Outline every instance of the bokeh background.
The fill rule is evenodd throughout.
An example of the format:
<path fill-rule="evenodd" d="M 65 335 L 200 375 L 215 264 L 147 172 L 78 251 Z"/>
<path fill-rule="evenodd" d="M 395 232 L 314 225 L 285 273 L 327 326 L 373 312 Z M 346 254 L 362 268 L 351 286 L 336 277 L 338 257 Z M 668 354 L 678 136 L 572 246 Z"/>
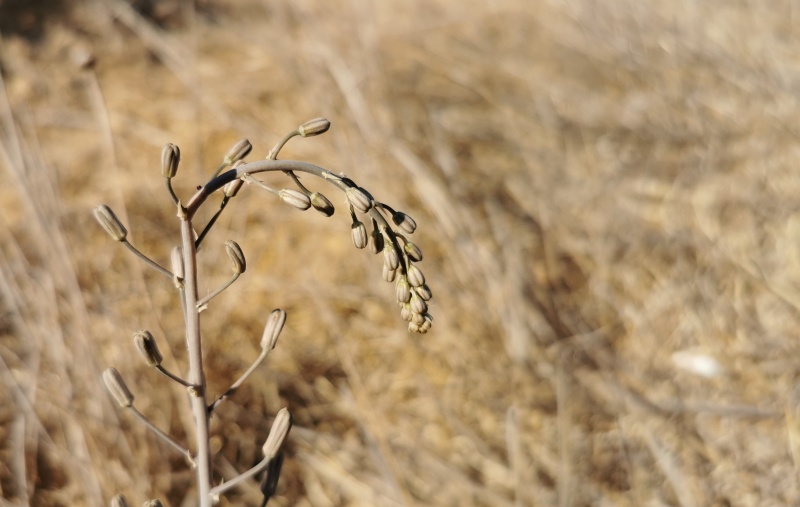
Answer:
<path fill-rule="evenodd" d="M 312 117 L 326 116 L 334 125 L 325 136 L 291 141 L 281 158 L 305 160 L 346 175 L 420 224 L 413 238 L 426 254 L 421 266 L 433 291 L 434 328 L 426 335 L 409 335 L 394 302 L 394 287 L 381 280 L 381 258 L 353 248 L 343 198 L 323 183 L 304 179 L 339 205 L 333 218 L 292 209 L 258 188 L 247 188 L 231 203 L 200 254 L 201 292 L 208 292 L 230 276 L 223 241 L 235 238 L 249 259 L 247 273 L 202 314 L 210 392 L 222 393 L 255 358 L 265 318 L 274 307 L 284 308 L 290 317 L 277 347 L 249 383 L 221 408 L 213 421 L 215 464 L 220 477 L 230 477 L 256 463 L 274 414 L 285 405 L 295 415 L 276 505 L 769 506 L 798 505 L 800 242 L 800 108 L 800 1 L 430 0 L 324 2 L 307 0 L 0 0 L 0 505 L 101 506 L 120 491 L 135 505 L 155 496 L 174 506 L 193 505 L 193 474 L 183 461 L 110 400 L 99 378 L 104 367 L 118 367 L 136 395 L 137 407 L 177 438 L 191 441 L 192 421 L 183 390 L 148 369 L 130 342 L 133 331 L 147 327 L 157 337 L 169 368 L 184 372 L 185 356 L 180 312 L 172 285 L 108 238 L 91 217 L 98 203 L 110 204 L 128 225 L 133 243 L 165 264 L 179 228 L 158 168 L 161 145 L 173 141 L 183 150 L 176 191 L 186 197 L 208 177 L 230 145 L 245 136 L 256 146 L 251 159 L 263 157 L 281 136 Z M 258 484 L 252 481 L 221 501 L 222 505 L 258 505 Z M 272 185 L 290 186 L 282 175 L 269 177 Z"/>

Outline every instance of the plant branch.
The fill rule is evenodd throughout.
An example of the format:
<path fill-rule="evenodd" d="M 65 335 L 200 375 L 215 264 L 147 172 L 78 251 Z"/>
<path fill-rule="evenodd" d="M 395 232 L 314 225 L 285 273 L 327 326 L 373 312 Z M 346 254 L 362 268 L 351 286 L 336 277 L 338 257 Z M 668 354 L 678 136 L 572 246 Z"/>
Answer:
<path fill-rule="evenodd" d="M 255 370 L 264 360 L 268 356 L 269 348 L 264 348 L 252 365 L 249 368 L 235 383 L 208 408 L 209 414 L 229 397 L 234 394 L 237 389 L 249 378 Z"/>
<path fill-rule="evenodd" d="M 149 429 L 166 442 L 177 451 L 184 455 L 192 467 L 195 468 L 196 463 L 190 452 L 179 443 L 166 433 L 160 429 L 132 405 L 126 408 L 128 408 L 138 420 L 144 424 Z"/>

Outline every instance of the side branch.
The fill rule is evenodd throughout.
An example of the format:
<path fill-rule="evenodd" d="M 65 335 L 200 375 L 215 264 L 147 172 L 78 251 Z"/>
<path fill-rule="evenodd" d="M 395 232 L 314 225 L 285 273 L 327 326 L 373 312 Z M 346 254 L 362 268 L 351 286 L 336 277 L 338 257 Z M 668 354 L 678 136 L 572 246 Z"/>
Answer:
<path fill-rule="evenodd" d="M 228 183 L 245 175 L 263 172 L 282 171 L 292 171 L 309 173 L 329 181 L 343 191 L 349 188 L 342 178 L 323 168 L 306 162 L 289 160 L 262 160 L 243 164 L 212 179 L 201 188 L 188 202 L 184 211 L 190 220 L 206 199 L 213 193 Z"/>

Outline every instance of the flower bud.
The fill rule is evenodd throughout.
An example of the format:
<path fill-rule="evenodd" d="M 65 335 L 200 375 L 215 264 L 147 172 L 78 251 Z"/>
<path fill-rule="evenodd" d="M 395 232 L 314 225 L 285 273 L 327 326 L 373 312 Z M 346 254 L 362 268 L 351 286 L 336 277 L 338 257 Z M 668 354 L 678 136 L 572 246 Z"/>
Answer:
<path fill-rule="evenodd" d="M 246 268 L 246 259 L 239 245 L 234 240 L 227 240 L 225 244 L 226 253 L 232 262 L 232 268 L 234 272 L 240 274 L 245 272 Z"/>
<path fill-rule="evenodd" d="M 424 315 L 423 316 L 424 321 L 423 323 L 419 325 L 419 329 L 418 332 L 423 334 L 427 332 L 432 326 L 433 319 L 431 315 L 427 314 L 426 314 Z"/>
<path fill-rule="evenodd" d="M 231 147 L 224 157 L 223 162 L 226 164 L 232 164 L 242 159 L 248 155 L 252 149 L 252 144 L 246 139 L 241 139 Z"/>
<path fill-rule="evenodd" d="M 427 284 L 423 284 L 414 288 L 414 292 L 422 299 L 425 301 L 429 301 L 432 297 L 432 292 Z"/>
<path fill-rule="evenodd" d="M 279 336 L 284 326 L 286 318 L 286 312 L 280 309 L 273 310 L 269 316 L 262 336 L 261 343 L 262 350 L 267 349 L 272 350 L 276 345 Z"/>
<path fill-rule="evenodd" d="M 416 228 L 416 222 L 409 216 L 402 212 L 395 212 L 392 216 L 392 220 L 398 227 L 402 231 L 408 234 L 412 234 Z"/>
<path fill-rule="evenodd" d="M 415 244 L 411 242 L 406 242 L 404 246 L 404 251 L 411 261 L 418 262 L 422 260 L 423 256 L 421 251 L 419 247 Z"/>
<path fill-rule="evenodd" d="M 163 507 L 163 505 L 161 501 L 157 499 L 151 499 L 144 502 L 143 507 Z"/>
<path fill-rule="evenodd" d="M 225 196 L 230 198 L 235 196 L 243 185 L 244 181 L 241 179 L 236 179 L 226 184 L 223 188 L 223 192 Z"/>
<path fill-rule="evenodd" d="M 296 190 L 290 189 L 281 189 L 278 193 L 281 200 L 294 207 L 301 210 L 306 210 L 311 206 L 311 202 L 308 196 Z"/>
<path fill-rule="evenodd" d="M 371 233 L 371 240 L 369 244 L 370 250 L 374 255 L 384 250 L 384 238 L 382 234 L 379 230 L 376 223 L 373 220 L 373 229 Z"/>
<path fill-rule="evenodd" d="M 128 507 L 128 504 L 126 499 L 124 495 L 118 494 L 113 497 L 110 503 L 110 507 Z"/>
<path fill-rule="evenodd" d="M 310 137 L 322 134 L 328 131 L 331 124 L 326 118 L 317 118 L 304 123 L 298 129 L 298 131 L 302 137 Z"/>
<path fill-rule="evenodd" d="M 382 276 L 385 282 L 392 282 L 395 280 L 398 270 L 394 269 L 391 269 L 384 263 L 382 271 Z"/>
<path fill-rule="evenodd" d="M 179 147 L 171 143 L 166 143 L 162 149 L 161 158 L 161 168 L 162 176 L 167 179 L 173 178 L 177 172 L 180 159 L 180 151 Z"/>
<path fill-rule="evenodd" d="M 414 265 L 410 265 L 407 274 L 409 283 L 413 287 L 418 287 L 422 286 L 425 282 L 425 278 L 421 271 Z"/>
<path fill-rule="evenodd" d="M 282 408 L 278 413 L 273 423 L 268 436 L 262 448 L 264 456 L 272 459 L 278 454 L 283 443 L 292 425 L 292 419 L 290 414 L 286 408 Z"/>
<path fill-rule="evenodd" d="M 368 238 L 366 228 L 363 222 L 356 221 L 352 224 L 351 233 L 352 241 L 356 248 L 361 249 L 365 248 L 368 242 Z"/>
<path fill-rule="evenodd" d="M 102 375 L 107 388 L 112 395 L 121 407 L 130 407 L 133 403 L 134 397 L 126 385 L 119 372 L 114 368 L 107 368 Z"/>
<path fill-rule="evenodd" d="M 410 286 L 405 276 L 401 276 L 397 279 L 396 289 L 396 293 L 397 301 L 403 303 L 408 303 L 411 297 Z"/>
<path fill-rule="evenodd" d="M 420 326 L 417 324 L 413 322 L 409 322 L 408 327 L 408 332 L 413 333 L 419 333 L 420 331 Z"/>
<path fill-rule="evenodd" d="M 318 211 L 324 215 L 328 217 L 333 216 L 335 209 L 332 203 L 322 194 L 317 192 L 313 192 L 310 196 L 311 205 Z"/>
<path fill-rule="evenodd" d="M 412 319 L 413 314 L 410 309 L 410 305 L 406 304 L 401 308 L 401 318 L 409 323 Z"/>
<path fill-rule="evenodd" d="M 126 239 L 127 235 L 127 230 L 111 209 L 111 208 L 103 204 L 94 208 L 94 215 L 96 219 L 109 235 L 116 241 L 122 241 Z"/>
<path fill-rule="evenodd" d="M 423 314 L 428 311 L 427 305 L 424 300 L 421 299 L 416 293 L 412 293 L 409 303 L 412 312 L 419 314 Z"/>
<path fill-rule="evenodd" d="M 141 330 L 134 333 L 134 344 L 144 358 L 148 365 L 152 367 L 158 366 L 162 363 L 163 358 L 158 348 L 154 336 L 147 330 Z"/>
<path fill-rule="evenodd" d="M 421 326 L 424 322 L 424 315 L 419 313 L 414 313 L 412 309 L 412 315 L 411 322 L 417 325 L 417 326 Z"/>
<path fill-rule="evenodd" d="M 356 209 L 365 214 L 373 206 L 373 202 L 370 196 L 360 187 L 349 187 L 346 191 L 346 197 L 353 206 Z"/>
<path fill-rule="evenodd" d="M 171 265 L 173 274 L 177 278 L 176 283 L 177 283 L 185 277 L 185 272 L 181 246 L 180 247 L 175 246 L 171 251 Z"/>
<path fill-rule="evenodd" d="M 396 270 L 399 266 L 399 257 L 395 248 L 393 244 L 389 242 L 385 247 L 383 251 L 384 257 L 384 263 L 388 268 L 392 270 Z"/>

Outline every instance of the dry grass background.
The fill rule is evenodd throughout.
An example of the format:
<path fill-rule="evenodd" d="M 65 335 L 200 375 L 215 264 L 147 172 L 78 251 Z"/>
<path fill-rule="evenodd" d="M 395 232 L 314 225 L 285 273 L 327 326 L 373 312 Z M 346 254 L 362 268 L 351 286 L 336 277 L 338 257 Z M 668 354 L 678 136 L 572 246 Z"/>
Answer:
<path fill-rule="evenodd" d="M 69 2 L 0 0 L 0 175 L 0 505 L 103 505 L 118 491 L 136 503 L 157 495 L 172 505 L 191 505 L 192 476 L 179 458 L 113 405 L 100 383 L 101 369 L 114 364 L 134 388 L 140 409 L 180 438 L 192 431 L 183 391 L 162 381 L 135 356 L 130 335 L 145 326 L 157 335 L 172 367 L 183 363 L 181 321 L 170 286 L 109 240 L 91 218 L 92 206 L 105 201 L 123 215 L 136 245 L 166 261 L 178 227 L 158 170 L 159 148 L 168 141 L 181 145 L 184 162 L 176 184 L 186 196 L 238 137 L 249 137 L 262 157 L 283 133 L 320 114 L 334 122 L 327 136 L 290 143 L 282 157 L 308 160 L 352 177 L 379 198 L 416 217 L 425 273 L 434 292 L 434 329 L 425 336 L 408 335 L 393 302 L 393 288 L 380 280 L 380 260 L 352 247 L 343 206 L 332 219 L 296 211 L 253 188 L 237 199 L 208 241 L 200 260 L 208 291 L 228 275 L 222 241 L 237 239 L 250 259 L 248 273 L 203 315 L 211 391 L 222 392 L 255 357 L 265 316 L 275 306 L 289 311 L 288 326 L 265 366 L 214 418 L 216 465 L 225 477 L 254 463 L 275 411 L 286 404 L 296 417 L 276 505 L 778 506 L 799 504 L 800 394 L 797 388 L 800 293 L 799 146 L 800 20 L 797 1 L 529 1 L 426 0 L 367 2 L 190 0 Z M 686 358 L 714 359 L 718 370 L 706 378 L 686 367 Z M 253 504 L 259 500 L 255 483 L 223 501 L 223 505 Z M 77 65 L 90 52 L 98 61 L 94 70 Z"/>

